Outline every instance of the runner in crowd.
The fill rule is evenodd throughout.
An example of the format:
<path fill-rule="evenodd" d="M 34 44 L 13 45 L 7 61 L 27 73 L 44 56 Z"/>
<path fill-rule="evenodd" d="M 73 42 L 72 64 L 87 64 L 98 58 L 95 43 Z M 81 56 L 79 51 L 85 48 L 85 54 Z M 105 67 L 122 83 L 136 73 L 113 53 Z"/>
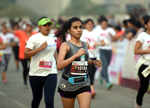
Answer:
<path fill-rule="evenodd" d="M 4 57 L 2 52 L 0 52 L 0 71 L 2 71 L 4 69 L 5 65 Z M 0 50 L 4 50 L 5 49 L 7 45 L 3 43 L 3 40 L 0 36 Z M 2 81 L 3 81 L 3 80 L 2 79 Z"/>
<path fill-rule="evenodd" d="M 138 75 L 140 83 L 140 86 L 137 94 L 136 101 L 136 107 L 134 108 L 140 108 L 142 107 L 144 94 L 147 92 L 149 86 L 150 74 L 148 69 L 149 69 L 150 64 L 149 60 L 150 62 L 150 16 L 147 16 L 144 20 L 146 31 L 139 34 L 136 41 L 135 50 L 135 54 L 141 55 L 139 60 L 138 61 L 137 65 L 138 71 Z"/>
<path fill-rule="evenodd" d="M 43 92 L 44 89 L 44 96 L 45 104 L 46 108 L 54 108 L 54 98 L 57 81 L 57 71 L 56 62 L 55 60 L 57 55 L 56 52 L 56 39 L 53 34 L 49 34 L 50 32 L 52 23 L 50 19 L 46 17 L 43 17 L 39 19 L 38 24 L 38 25 L 40 32 L 36 34 L 29 38 L 29 39 L 27 42 L 27 44 L 25 50 L 25 55 L 27 58 L 31 58 L 30 68 L 29 75 L 30 84 L 32 91 L 33 98 L 32 103 L 32 108 L 39 108 L 40 102 L 42 98 Z"/>
<path fill-rule="evenodd" d="M 18 40 L 17 36 L 15 36 L 16 38 L 16 43 L 13 47 L 12 45 L 12 49 L 14 56 L 16 66 L 16 70 L 19 71 L 19 38 Z M 12 30 L 14 31 L 20 29 L 19 24 L 18 26 L 18 22 L 17 24 L 16 22 L 12 24 Z"/>
<path fill-rule="evenodd" d="M 31 24 L 27 24 L 26 23 L 25 28 L 24 30 L 18 29 L 20 30 L 15 30 L 13 31 L 16 37 L 17 36 L 19 40 L 19 58 L 21 62 L 23 70 L 23 75 L 24 85 L 27 85 L 28 80 L 27 82 L 28 77 L 29 67 L 28 62 L 29 64 L 29 59 L 25 58 L 24 51 L 25 51 L 25 47 L 26 43 L 29 38 L 30 37 L 34 34 L 36 34 L 36 32 L 34 32 Z"/>
<path fill-rule="evenodd" d="M 3 69 L 2 72 L 2 79 L 3 83 L 6 83 L 7 81 L 6 73 L 8 69 L 8 65 L 10 60 L 11 52 L 12 54 L 11 48 L 13 41 L 14 43 L 15 36 L 11 33 L 8 32 L 8 29 L 6 25 L 4 24 L 1 26 L 2 28 L 1 27 L 2 31 L 0 34 L 1 39 L 2 37 L 3 42 L 6 46 L 6 48 L 2 50 L 1 51 L 2 55 L 3 54 L 4 65 L 5 64 Z"/>
<path fill-rule="evenodd" d="M 62 43 L 61 47 L 60 48 L 57 63 L 57 68 L 60 70 L 64 70 L 62 74 L 62 76 L 59 83 L 58 90 L 59 94 L 60 94 L 63 105 L 64 108 L 74 108 L 75 100 L 77 96 L 77 98 L 79 105 L 80 108 L 90 108 L 91 98 L 91 92 L 89 75 L 87 67 L 88 65 L 93 63 L 97 65 L 100 65 L 101 62 L 97 60 L 88 60 L 88 54 L 87 52 L 88 48 L 87 44 L 79 40 L 82 34 L 82 22 L 79 18 L 75 17 L 73 17 L 67 21 L 62 28 L 63 28 L 62 31 L 59 32 L 63 33 L 59 36 L 63 36 L 64 41 L 66 39 L 66 35 L 68 32 L 71 36 L 71 39 L 67 42 Z"/>
<path fill-rule="evenodd" d="M 96 34 L 97 34 L 98 38 L 97 40 L 97 44 L 99 47 L 99 54 L 100 58 L 102 61 L 102 68 L 100 81 L 101 85 L 104 79 L 106 82 L 106 87 L 109 91 L 111 89 L 112 85 L 112 84 L 109 79 L 108 68 L 111 60 L 112 54 L 112 45 L 111 47 L 112 41 L 116 33 L 115 32 L 113 28 L 108 27 L 108 20 L 103 16 L 97 21 L 99 21 L 99 25 L 97 26 L 96 27 L 93 32 Z"/>
<path fill-rule="evenodd" d="M 100 58 L 96 55 L 99 55 L 96 53 L 98 53 L 96 48 L 96 44 L 97 38 L 93 31 L 94 25 L 94 21 L 92 19 L 88 19 L 84 21 L 84 28 L 86 29 L 83 29 L 83 34 L 82 32 L 81 38 L 80 40 L 84 42 L 88 43 L 88 47 L 89 59 L 94 60 L 98 59 Z M 96 93 L 94 87 L 94 82 L 95 74 L 97 67 L 93 64 L 89 64 L 88 69 L 89 74 L 90 78 L 91 90 L 92 97 L 94 98 L 94 97 Z"/>

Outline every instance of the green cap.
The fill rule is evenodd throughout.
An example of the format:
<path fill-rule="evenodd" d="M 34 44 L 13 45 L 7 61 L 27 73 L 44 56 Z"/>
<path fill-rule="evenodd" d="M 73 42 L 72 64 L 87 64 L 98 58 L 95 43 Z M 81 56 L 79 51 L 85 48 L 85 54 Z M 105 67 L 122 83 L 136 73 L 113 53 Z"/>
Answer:
<path fill-rule="evenodd" d="M 48 18 L 42 18 L 42 19 L 38 21 L 38 26 L 42 26 L 48 23 L 52 23 L 50 19 Z"/>

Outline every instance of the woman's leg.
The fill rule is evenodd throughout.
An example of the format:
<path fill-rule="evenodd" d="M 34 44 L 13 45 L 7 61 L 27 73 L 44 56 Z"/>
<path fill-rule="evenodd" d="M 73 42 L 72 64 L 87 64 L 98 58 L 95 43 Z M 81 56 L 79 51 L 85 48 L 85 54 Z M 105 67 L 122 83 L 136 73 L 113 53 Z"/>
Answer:
<path fill-rule="evenodd" d="M 57 82 L 57 75 L 55 74 L 51 75 L 50 75 L 46 77 L 46 80 L 44 86 L 44 94 L 45 100 L 46 108 L 54 108 L 54 99 L 55 93 Z"/>
<path fill-rule="evenodd" d="M 23 69 L 23 76 L 24 84 L 27 85 L 27 82 L 29 70 L 28 63 L 28 59 L 22 59 L 21 61 Z"/>
<path fill-rule="evenodd" d="M 102 68 L 101 75 L 105 80 L 107 84 L 106 85 L 106 86 L 108 90 L 111 89 L 112 85 L 109 80 L 108 68 L 111 60 L 112 54 L 112 50 L 100 50 L 100 57 L 102 61 Z"/>
<path fill-rule="evenodd" d="M 39 108 L 40 102 L 42 98 L 43 91 L 44 81 L 45 79 L 43 77 L 31 76 L 29 78 L 30 84 L 32 91 L 33 98 L 32 101 L 32 105 L 31 103 L 32 108 Z"/>
<path fill-rule="evenodd" d="M 79 105 L 79 108 L 90 108 L 91 106 L 91 96 L 90 92 L 84 92 L 79 94 L 78 93 L 77 97 Z"/>
<path fill-rule="evenodd" d="M 7 78 L 6 74 L 8 67 L 9 62 L 10 60 L 10 56 L 12 55 L 8 54 L 4 54 L 4 64 L 5 62 L 4 68 L 2 72 L 2 80 L 5 84 L 7 82 Z"/>
<path fill-rule="evenodd" d="M 149 75 L 146 79 L 142 74 L 142 71 L 147 67 L 149 66 L 143 65 L 142 65 L 139 70 L 138 74 L 140 81 L 140 85 L 137 95 L 136 100 L 137 106 L 142 106 L 144 94 L 147 92 L 149 84 Z"/>
<path fill-rule="evenodd" d="M 69 98 L 61 97 L 62 102 L 63 106 L 63 108 L 74 108 L 75 98 Z"/>
<path fill-rule="evenodd" d="M 88 66 L 88 67 L 90 79 L 90 81 L 91 87 L 90 85 L 91 89 L 92 98 L 94 98 L 96 93 L 94 87 L 94 82 L 95 78 L 94 80 L 95 76 L 96 69 L 95 65 L 91 64 Z"/>

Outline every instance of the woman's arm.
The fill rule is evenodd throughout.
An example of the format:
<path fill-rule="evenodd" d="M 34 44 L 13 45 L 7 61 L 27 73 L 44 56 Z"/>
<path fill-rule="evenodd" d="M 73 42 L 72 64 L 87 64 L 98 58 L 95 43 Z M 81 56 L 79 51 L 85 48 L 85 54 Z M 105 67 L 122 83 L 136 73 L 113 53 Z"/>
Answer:
<path fill-rule="evenodd" d="M 25 58 L 29 58 L 35 55 L 47 47 L 47 42 L 45 42 L 38 48 L 33 50 L 29 48 L 26 48 L 24 54 L 25 52 Z"/>
<path fill-rule="evenodd" d="M 88 64 L 94 64 L 98 67 L 101 67 L 102 63 L 101 64 L 101 60 L 88 60 Z"/>
<path fill-rule="evenodd" d="M 141 54 L 139 55 L 146 54 L 150 54 L 150 48 L 145 50 L 141 49 L 142 45 L 143 44 L 139 41 L 137 41 L 135 47 L 134 53 L 137 54 Z"/>
<path fill-rule="evenodd" d="M 2 50 L 6 48 L 8 46 L 6 44 L 0 43 L 0 50 Z"/>
<path fill-rule="evenodd" d="M 72 63 L 72 60 L 73 62 L 76 58 L 80 57 L 80 56 L 85 54 L 85 51 L 82 47 L 79 51 L 78 49 L 78 52 L 74 54 L 74 55 L 69 58 L 65 59 L 66 55 L 70 48 L 69 47 L 67 43 L 62 43 L 62 44 L 59 51 L 57 62 L 57 66 L 58 70 L 60 70 L 67 66 L 71 63 Z"/>
<path fill-rule="evenodd" d="M 106 44 L 104 40 L 102 40 L 98 42 L 95 42 L 95 46 L 105 46 Z"/>

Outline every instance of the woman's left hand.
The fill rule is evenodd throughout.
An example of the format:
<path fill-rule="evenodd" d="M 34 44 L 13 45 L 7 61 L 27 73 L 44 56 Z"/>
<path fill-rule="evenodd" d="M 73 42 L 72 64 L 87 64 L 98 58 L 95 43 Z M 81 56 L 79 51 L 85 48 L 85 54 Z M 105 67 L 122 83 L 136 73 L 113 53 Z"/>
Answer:
<path fill-rule="evenodd" d="M 93 62 L 97 67 L 101 67 L 102 63 L 100 60 L 94 60 Z"/>

